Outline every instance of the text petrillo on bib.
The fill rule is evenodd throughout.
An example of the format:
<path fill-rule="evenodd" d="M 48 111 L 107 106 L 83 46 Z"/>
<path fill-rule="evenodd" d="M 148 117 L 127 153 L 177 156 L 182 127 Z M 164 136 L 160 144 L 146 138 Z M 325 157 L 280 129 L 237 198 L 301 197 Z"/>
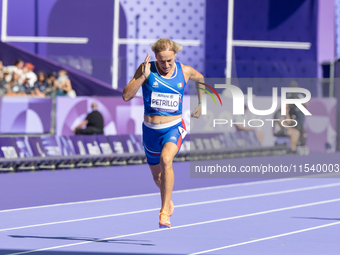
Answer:
<path fill-rule="evenodd" d="M 152 108 L 158 111 L 169 112 L 176 112 L 179 108 L 179 94 L 164 93 L 156 92 L 152 92 L 151 97 L 151 108 Z"/>

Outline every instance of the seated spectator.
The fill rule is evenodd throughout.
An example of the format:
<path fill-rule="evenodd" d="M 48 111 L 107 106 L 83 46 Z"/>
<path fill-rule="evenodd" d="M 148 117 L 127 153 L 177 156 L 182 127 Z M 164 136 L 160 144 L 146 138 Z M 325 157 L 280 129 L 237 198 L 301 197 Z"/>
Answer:
<path fill-rule="evenodd" d="M 5 69 L 3 65 L 3 63 L 0 59 L 0 80 L 1 82 L 4 78 L 4 71 Z"/>
<path fill-rule="evenodd" d="M 22 92 L 22 94 L 27 96 L 32 94 L 32 92 L 33 88 L 31 87 L 29 82 L 29 78 L 26 78 L 22 85 L 21 84 L 20 92 Z"/>
<path fill-rule="evenodd" d="M 11 80 L 6 86 L 6 90 L 7 90 L 5 95 L 8 96 L 14 96 L 21 95 L 22 93 L 22 87 L 19 82 L 20 75 L 13 71 Z"/>
<path fill-rule="evenodd" d="M 76 97 L 76 93 L 75 92 L 72 88 L 71 82 L 69 78 L 68 79 L 67 71 L 65 70 L 60 70 L 58 73 L 58 78 L 54 83 L 54 88 L 52 89 L 56 90 L 56 95 L 59 96 L 63 96 Z"/>
<path fill-rule="evenodd" d="M 55 73 L 57 72 L 50 72 L 47 76 L 46 81 L 48 85 L 48 90 L 46 92 L 46 96 L 51 96 L 52 94 L 52 93 L 56 79 L 57 74 Z"/>
<path fill-rule="evenodd" d="M 55 73 L 57 72 L 52 71 L 54 72 L 50 72 L 47 76 L 46 81 L 47 82 L 49 86 L 54 87 L 55 82 L 57 74 Z"/>
<path fill-rule="evenodd" d="M 92 107 L 93 111 L 87 115 L 86 119 L 73 130 L 74 133 L 78 135 L 81 134 L 87 134 L 85 135 L 94 134 L 103 134 L 104 122 L 102 114 L 98 111 L 98 107 L 96 103 L 94 103 L 96 102 L 92 103 Z M 83 125 L 84 127 L 86 125 L 86 129 L 82 129 Z"/>
<path fill-rule="evenodd" d="M 2 95 L 6 94 L 7 90 L 7 85 L 8 81 L 7 83 L 6 78 L 9 74 L 9 71 L 8 70 L 4 70 L 3 73 L 3 78 L 4 79 L 0 80 L 0 96 L 4 96 Z"/>
<path fill-rule="evenodd" d="M 19 77 L 21 76 L 23 71 L 22 72 L 23 65 L 24 67 L 24 63 L 21 59 L 17 59 L 13 64 L 13 65 L 5 67 L 7 68 L 5 69 L 9 71 L 9 74 L 6 80 L 8 82 L 10 82 L 12 80 L 12 76 L 13 72 L 14 72 L 19 75 Z"/>
<path fill-rule="evenodd" d="M 300 136 L 300 131 L 297 129 L 293 127 L 286 127 L 286 126 L 294 124 L 291 122 L 293 121 L 285 121 L 285 126 L 283 126 L 281 122 L 286 119 L 291 120 L 291 117 L 289 113 L 289 109 L 290 109 L 289 105 L 286 105 L 286 116 L 281 115 L 281 109 L 278 110 L 274 115 L 274 119 L 278 119 L 279 121 L 274 121 L 273 132 L 274 136 L 279 137 L 289 137 L 290 139 L 290 148 L 291 152 L 295 153 Z"/>
<path fill-rule="evenodd" d="M 24 66 L 22 75 L 21 76 L 21 83 L 24 83 L 26 79 L 27 78 L 28 78 L 30 86 L 33 87 L 35 82 L 37 81 L 37 76 L 33 71 L 35 67 L 34 65 L 30 63 L 26 63 Z"/>
<path fill-rule="evenodd" d="M 49 88 L 49 85 L 46 81 L 46 73 L 43 71 L 39 71 L 37 74 L 38 79 L 34 84 L 33 89 L 34 93 L 32 94 L 36 95 L 40 97 L 45 97 L 47 92 Z"/>

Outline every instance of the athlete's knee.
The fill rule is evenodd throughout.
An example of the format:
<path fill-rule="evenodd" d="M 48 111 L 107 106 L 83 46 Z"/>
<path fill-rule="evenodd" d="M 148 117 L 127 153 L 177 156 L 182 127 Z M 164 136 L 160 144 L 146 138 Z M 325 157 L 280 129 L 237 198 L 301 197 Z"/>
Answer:
<path fill-rule="evenodd" d="M 165 169 L 172 166 L 173 158 L 173 157 L 166 155 L 162 156 L 161 157 L 160 162 L 163 169 Z"/>

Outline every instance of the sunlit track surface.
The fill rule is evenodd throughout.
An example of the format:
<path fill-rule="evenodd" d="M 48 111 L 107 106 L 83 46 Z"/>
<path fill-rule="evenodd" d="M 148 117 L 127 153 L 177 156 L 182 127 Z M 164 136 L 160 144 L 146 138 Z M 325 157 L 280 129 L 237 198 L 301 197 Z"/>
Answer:
<path fill-rule="evenodd" d="M 264 180 L 252 179 L 190 179 L 187 163 L 175 163 L 176 185 L 172 198 L 175 204 L 175 211 L 171 219 L 172 229 L 158 229 L 158 214 L 160 206 L 160 199 L 147 168 L 134 169 L 134 167 L 98 169 L 86 169 L 74 171 L 23 173 L 0 176 L 10 185 L 15 185 L 14 181 L 20 180 L 19 176 L 35 176 L 36 181 L 41 174 L 48 183 L 47 175 L 52 174 L 58 187 L 54 194 L 40 194 L 41 199 L 46 195 L 51 203 L 23 203 L 8 208 L 2 203 L 0 230 L 0 254 L 336 254 L 340 247 L 337 236 L 340 229 L 339 204 L 340 180 L 334 175 L 329 178 L 293 178 Z M 126 185 L 131 191 L 104 195 L 101 190 L 116 190 L 109 181 L 101 183 L 102 178 L 94 179 L 92 173 L 105 175 L 106 171 L 121 181 L 121 187 Z M 92 184 L 88 192 L 81 197 L 69 194 L 68 186 L 58 182 L 57 174 L 63 174 L 76 189 L 82 190 L 82 185 Z M 42 182 L 31 188 L 38 190 L 44 186 Z M 77 186 L 72 180 L 72 174 L 79 178 Z M 15 200 L 8 187 L 10 198 Z M 60 199 L 69 195 L 72 199 Z M 242 159 L 250 163 L 251 159 Z M 23 186 L 23 181 L 16 184 Z M 122 175 L 123 170 L 127 176 Z"/>

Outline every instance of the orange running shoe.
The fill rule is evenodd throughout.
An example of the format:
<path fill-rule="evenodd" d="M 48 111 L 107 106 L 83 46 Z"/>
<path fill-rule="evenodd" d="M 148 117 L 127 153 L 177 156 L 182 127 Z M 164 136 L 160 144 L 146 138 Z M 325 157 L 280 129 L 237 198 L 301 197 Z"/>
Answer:
<path fill-rule="evenodd" d="M 173 216 L 172 215 L 174 211 L 174 205 L 172 200 L 170 200 L 169 212 L 168 210 L 169 214 L 169 216 Z"/>
<path fill-rule="evenodd" d="M 163 210 L 161 210 L 161 212 L 159 214 L 159 228 L 170 228 L 171 225 L 169 216 L 171 216 L 168 213 Z"/>

